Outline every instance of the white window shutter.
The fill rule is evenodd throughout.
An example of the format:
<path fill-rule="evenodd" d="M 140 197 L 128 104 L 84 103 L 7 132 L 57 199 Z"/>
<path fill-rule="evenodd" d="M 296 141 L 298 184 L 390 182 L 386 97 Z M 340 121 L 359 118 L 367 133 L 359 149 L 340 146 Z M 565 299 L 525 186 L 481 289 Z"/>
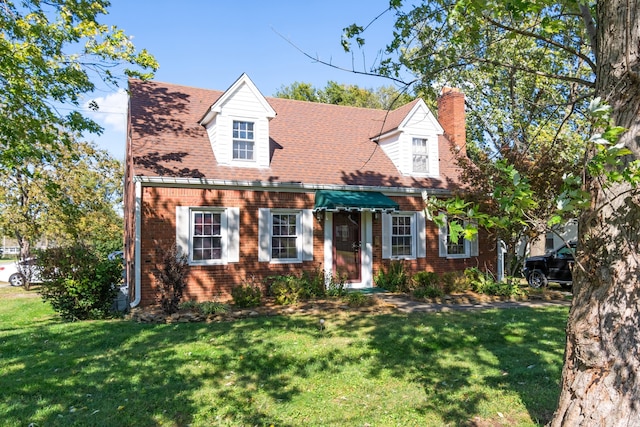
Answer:
<path fill-rule="evenodd" d="M 310 209 L 303 209 L 302 212 L 302 257 L 303 261 L 313 261 L 313 218 L 313 211 Z"/>
<path fill-rule="evenodd" d="M 187 206 L 176 206 L 176 243 L 177 251 L 179 256 L 189 256 L 190 216 L 190 208 Z"/>
<path fill-rule="evenodd" d="M 227 262 L 233 263 L 235 262 L 239 262 L 239 255 L 240 237 L 239 233 L 240 225 L 240 209 L 237 207 L 233 207 L 226 210 L 227 218 L 227 233 L 228 237 L 227 254 Z"/>
<path fill-rule="evenodd" d="M 478 233 L 475 234 L 473 238 L 469 243 L 470 247 L 470 255 L 471 257 L 475 257 L 479 256 L 479 231 L 478 229 Z"/>
<path fill-rule="evenodd" d="M 381 216 L 382 220 L 382 259 L 391 259 L 391 239 L 392 225 L 391 214 L 383 212 Z"/>
<path fill-rule="evenodd" d="M 258 221 L 258 261 L 261 262 L 269 262 L 271 258 L 270 254 L 271 252 L 271 214 L 269 208 L 259 208 L 258 212 L 259 216 Z"/>
<path fill-rule="evenodd" d="M 439 256 L 442 257 L 447 257 L 447 244 L 448 228 L 448 224 L 445 217 L 445 222 L 444 226 L 440 227 L 439 230 Z"/>
<path fill-rule="evenodd" d="M 417 258 L 426 258 L 426 219 L 424 211 L 418 211 L 415 216 L 416 222 L 417 246 Z"/>

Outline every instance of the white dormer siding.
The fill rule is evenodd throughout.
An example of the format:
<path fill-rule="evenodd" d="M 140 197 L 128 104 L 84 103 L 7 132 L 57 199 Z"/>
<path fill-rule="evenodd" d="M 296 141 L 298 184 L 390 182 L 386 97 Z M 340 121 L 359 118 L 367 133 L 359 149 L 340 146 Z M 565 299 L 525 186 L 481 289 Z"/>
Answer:
<path fill-rule="evenodd" d="M 270 159 L 269 134 L 269 120 L 275 116 L 275 112 L 247 76 L 243 74 L 211 107 L 207 112 L 201 122 L 207 131 L 213 151 L 219 164 L 228 166 L 258 168 L 268 168 Z M 233 128 L 234 122 L 247 122 L 253 124 L 253 159 L 239 158 L 234 158 L 233 151 Z"/>
<path fill-rule="evenodd" d="M 383 135 L 378 139 L 378 143 L 385 153 L 393 162 L 399 171 L 404 175 L 423 177 L 439 177 L 439 161 L 438 138 L 444 133 L 442 128 L 424 102 L 419 101 L 395 130 Z M 414 138 L 426 140 L 428 161 L 427 166 L 427 171 L 415 171 L 413 161 L 413 142 Z"/>

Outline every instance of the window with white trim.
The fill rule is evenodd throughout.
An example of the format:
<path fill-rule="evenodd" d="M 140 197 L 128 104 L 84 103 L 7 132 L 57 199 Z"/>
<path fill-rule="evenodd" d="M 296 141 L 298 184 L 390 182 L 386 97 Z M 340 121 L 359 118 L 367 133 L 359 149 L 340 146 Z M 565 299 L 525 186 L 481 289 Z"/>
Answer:
<path fill-rule="evenodd" d="M 414 228 L 412 225 L 412 216 L 408 215 L 392 215 L 391 219 L 392 223 L 391 238 L 391 253 L 392 257 L 413 257 Z"/>
<path fill-rule="evenodd" d="M 412 138 L 412 156 L 413 172 L 420 173 L 428 173 L 429 169 L 428 146 L 426 138 Z"/>
<path fill-rule="evenodd" d="M 285 263 L 296 263 L 313 260 L 313 212 L 309 209 L 296 210 L 284 209 L 258 208 L 258 262 Z"/>
<path fill-rule="evenodd" d="M 233 160 L 243 160 L 254 161 L 254 156 L 255 141 L 254 132 L 254 123 L 246 121 L 237 121 L 233 120 Z"/>
<path fill-rule="evenodd" d="M 300 234 L 300 212 L 296 213 L 272 213 L 271 256 L 272 259 L 287 260 L 298 260 L 301 258 L 299 248 Z"/>
<path fill-rule="evenodd" d="M 463 235 L 459 233 L 457 241 L 454 241 L 449 233 L 449 225 L 452 221 L 465 227 L 468 224 L 458 219 L 447 219 L 446 225 L 440 228 L 439 233 L 439 256 L 449 258 L 469 258 L 474 256 L 478 256 L 479 251 L 477 233 L 472 240 L 465 239 Z"/>
<path fill-rule="evenodd" d="M 222 259 L 222 212 L 192 211 L 192 222 L 191 239 L 192 245 L 191 258 L 194 262 L 214 260 L 218 260 Z"/>
<path fill-rule="evenodd" d="M 176 243 L 179 253 L 188 257 L 189 265 L 215 265 L 239 262 L 239 227 L 240 211 L 239 207 L 176 206 Z"/>

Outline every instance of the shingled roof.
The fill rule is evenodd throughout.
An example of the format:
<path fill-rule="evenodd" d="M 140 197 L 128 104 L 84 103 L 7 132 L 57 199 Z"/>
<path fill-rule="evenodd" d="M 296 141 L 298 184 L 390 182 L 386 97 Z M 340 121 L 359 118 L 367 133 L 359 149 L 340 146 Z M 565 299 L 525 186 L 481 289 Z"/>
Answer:
<path fill-rule="evenodd" d="M 198 123 L 209 108 L 224 92 L 151 81 L 142 81 L 133 79 L 129 81 L 130 97 L 129 155 L 133 161 L 132 172 L 133 176 L 210 179 L 261 182 L 303 183 L 313 185 L 341 185 L 426 188 L 450 190 L 458 186 L 459 171 L 455 166 L 447 139 L 441 135 L 439 142 L 440 170 L 441 179 L 403 176 L 374 140 L 376 136 L 392 131 L 401 123 L 416 101 L 392 111 L 369 109 L 275 98 L 265 98 L 276 113 L 269 126 L 271 154 L 271 163 L 269 169 L 247 168 L 218 165 L 205 129 Z"/>

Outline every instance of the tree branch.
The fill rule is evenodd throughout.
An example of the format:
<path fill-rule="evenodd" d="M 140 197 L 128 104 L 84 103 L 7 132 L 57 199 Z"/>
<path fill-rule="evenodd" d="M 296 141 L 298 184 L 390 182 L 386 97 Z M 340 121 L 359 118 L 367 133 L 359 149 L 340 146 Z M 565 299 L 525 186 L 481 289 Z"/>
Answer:
<path fill-rule="evenodd" d="M 596 68 L 596 64 L 587 56 L 568 46 L 559 43 L 535 33 L 508 26 L 497 21 L 488 16 L 483 14 L 483 18 L 493 25 L 499 28 L 518 34 L 536 39 L 574 55 L 584 60 L 592 69 L 595 73 Z"/>

